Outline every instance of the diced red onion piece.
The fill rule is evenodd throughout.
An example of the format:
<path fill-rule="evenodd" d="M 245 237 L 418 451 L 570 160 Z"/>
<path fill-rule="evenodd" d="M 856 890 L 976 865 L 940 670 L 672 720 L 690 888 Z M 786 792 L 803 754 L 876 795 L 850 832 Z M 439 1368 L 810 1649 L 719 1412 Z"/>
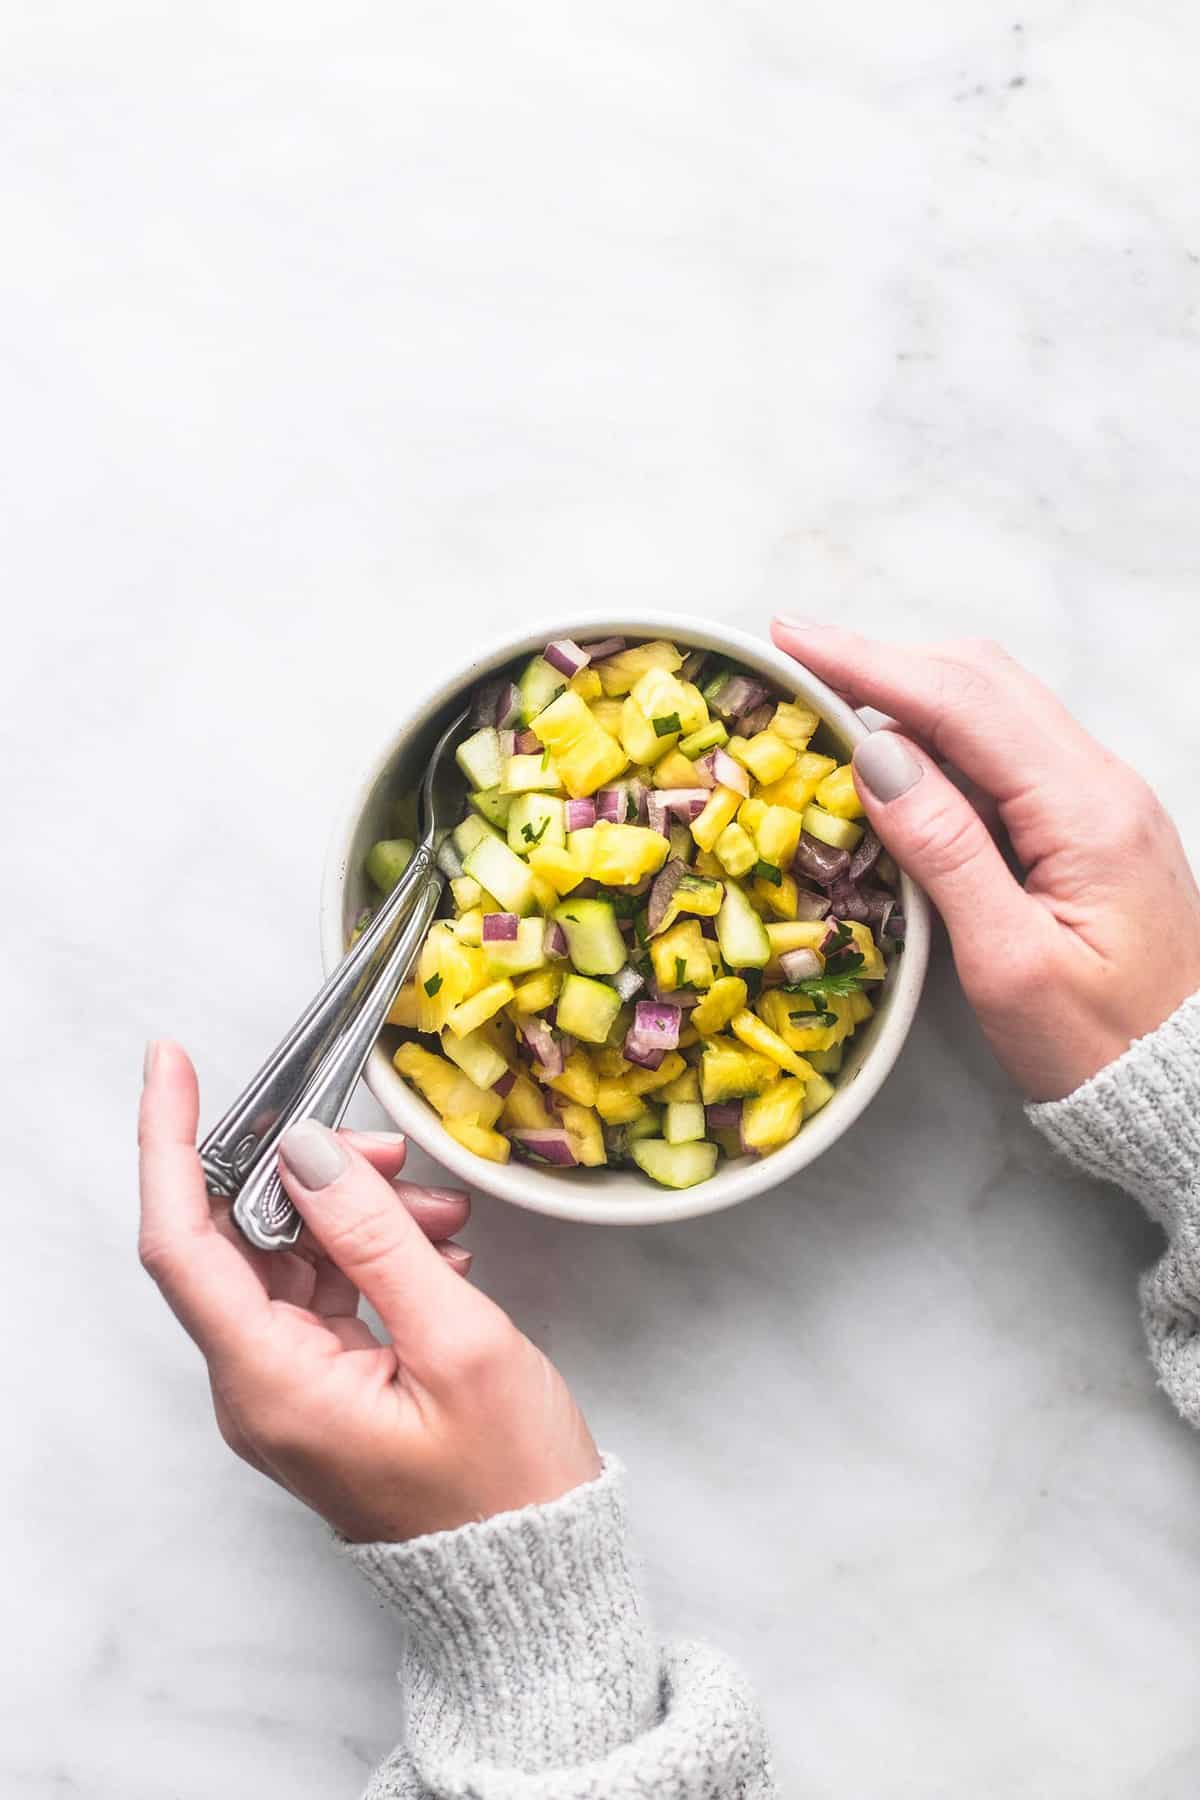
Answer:
<path fill-rule="evenodd" d="M 670 817 L 668 811 L 656 791 L 651 791 L 647 797 L 647 824 L 650 829 L 664 836 L 669 836 L 670 826 Z"/>
<path fill-rule="evenodd" d="M 550 641 L 543 652 L 544 660 L 569 679 L 587 665 L 590 659 L 590 653 L 568 638 Z"/>
<path fill-rule="evenodd" d="M 568 941 L 562 925 L 553 920 L 547 920 L 545 926 L 543 949 L 545 956 L 554 959 L 562 959 L 568 955 Z"/>
<path fill-rule="evenodd" d="M 740 736 L 750 738 L 767 729 L 774 715 L 775 705 L 769 701 L 763 703 L 744 714 L 737 720 L 737 731 Z"/>
<path fill-rule="evenodd" d="M 631 1030 L 626 1036 L 621 1052 L 627 1060 L 640 1066 L 653 1070 L 660 1066 L 666 1054 L 664 1049 L 651 1047 L 636 1037 Z"/>
<path fill-rule="evenodd" d="M 495 725 L 500 701 L 507 684 L 500 680 L 484 682 L 475 691 L 471 705 L 470 721 L 472 725 L 479 728 Z"/>
<path fill-rule="evenodd" d="M 820 957 L 813 949 L 797 948 L 780 954 L 779 961 L 785 980 L 790 983 L 808 979 L 821 974 L 823 964 Z"/>
<path fill-rule="evenodd" d="M 707 791 L 702 787 L 655 790 L 655 797 L 668 813 L 685 823 L 689 823 L 700 815 L 704 810 L 709 798 Z"/>
<path fill-rule="evenodd" d="M 750 781 L 748 771 L 722 748 L 716 748 L 702 759 L 715 784 L 724 786 L 736 792 L 744 798 L 749 797 Z"/>
<path fill-rule="evenodd" d="M 514 754 L 531 755 L 540 753 L 543 747 L 536 733 L 531 729 L 526 728 L 515 733 Z"/>
<path fill-rule="evenodd" d="M 447 837 L 439 847 L 436 856 L 437 867 L 449 880 L 459 879 L 464 873 L 463 863 L 451 839 Z"/>
<path fill-rule="evenodd" d="M 521 1022 L 518 1028 L 520 1034 L 536 1059 L 549 1077 L 556 1077 L 562 1075 L 565 1062 L 565 1054 L 561 1040 L 557 1039 L 544 1019 L 535 1017 Z"/>
<path fill-rule="evenodd" d="M 708 659 L 709 652 L 701 650 L 694 650 L 686 656 L 678 672 L 678 679 L 683 682 L 695 684 L 703 666 Z"/>
<path fill-rule="evenodd" d="M 598 817 L 596 803 L 590 798 L 568 800 L 566 804 L 566 830 L 573 831 L 590 828 L 595 824 Z"/>
<path fill-rule="evenodd" d="M 797 892 L 796 901 L 797 908 L 796 915 L 797 920 L 813 921 L 825 918 L 830 911 L 831 901 L 826 897 L 801 887 Z"/>
<path fill-rule="evenodd" d="M 515 685 L 507 682 L 502 690 L 497 706 L 495 725 L 498 730 L 506 730 L 515 728 L 519 721 L 522 708 L 521 697 Z"/>
<path fill-rule="evenodd" d="M 514 1071 L 507 1068 L 504 1073 L 492 1086 L 492 1091 L 504 1099 L 515 1085 L 516 1076 Z"/>
<path fill-rule="evenodd" d="M 647 910 L 647 930 L 649 935 L 654 935 L 662 928 L 670 902 L 680 881 L 687 872 L 687 865 L 683 860 L 671 857 L 656 877 L 650 892 Z"/>
<path fill-rule="evenodd" d="M 800 875 L 827 887 L 840 878 L 848 868 L 850 859 L 848 852 L 826 844 L 802 831 L 792 868 Z"/>
<path fill-rule="evenodd" d="M 518 934 L 518 915 L 511 913 L 489 913 L 484 915 L 482 926 L 482 939 L 483 943 L 516 941 Z"/>
<path fill-rule="evenodd" d="M 678 1044 L 681 1022 L 681 1011 L 678 1005 L 670 1002 L 649 1000 L 637 1002 L 632 1030 L 639 1039 L 665 1049 L 675 1049 Z"/>
<path fill-rule="evenodd" d="M 830 894 L 833 907 L 839 917 L 859 923 L 867 923 L 870 916 L 868 905 L 861 891 L 856 883 L 844 878 L 831 883 Z"/>
<path fill-rule="evenodd" d="M 882 930 L 885 935 L 900 942 L 904 941 L 906 934 L 906 919 L 904 913 L 897 907 L 891 914 L 884 924 Z"/>
<path fill-rule="evenodd" d="M 847 874 L 850 880 L 858 882 L 874 868 L 882 852 L 882 844 L 876 833 L 870 826 L 866 826 L 862 838 L 852 854 Z"/>
<path fill-rule="evenodd" d="M 605 788 L 597 793 L 593 804 L 594 820 L 612 823 L 625 823 L 628 806 L 626 790 L 619 788 Z"/>
<path fill-rule="evenodd" d="M 517 753 L 518 743 L 517 744 L 518 734 L 511 730 L 505 730 L 497 733 L 501 758 L 507 759 Z"/>
<path fill-rule="evenodd" d="M 731 675 L 723 684 L 710 701 L 711 708 L 726 722 L 739 718 L 761 704 L 768 696 L 768 689 L 764 683 L 744 675 Z"/>
<path fill-rule="evenodd" d="M 666 992 L 660 990 L 656 982 L 653 982 L 649 990 L 649 995 L 652 1000 L 668 1003 L 678 1007 L 685 1012 L 697 1006 L 702 998 L 701 993 L 690 989 L 673 989 Z"/>
<path fill-rule="evenodd" d="M 706 755 L 693 762 L 694 779 L 698 786 L 711 790 L 716 784 L 710 765 L 710 756 Z"/>
<path fill-rule="evenodd" d="M 742 1114 L 742 1102 L 713 1103 L 705 1107 L 706 1125 L 714 1129 L 740 1129 Z"/>
<path fill-rule="evenodd" d="M 598 661 L 620 653 L 626 648 L 627 640 L 622 637 L 611 637 L 582 647 L 592 662 Z"/>
<path fill-rule="evenodd" d="M 611 984 L 623 1002 L 627 1002 L 645 986 L 644 977 L 628 963 L 611 977 Z"/>
<path fill-rule="evenodd" d="M 523 1156 L 558 1167 L 574 1167 L 577 1160 L 573 1151 L 568 1134 L 562 1128 L 512 1130 L 509 1134 L 514 1149 Z"/>

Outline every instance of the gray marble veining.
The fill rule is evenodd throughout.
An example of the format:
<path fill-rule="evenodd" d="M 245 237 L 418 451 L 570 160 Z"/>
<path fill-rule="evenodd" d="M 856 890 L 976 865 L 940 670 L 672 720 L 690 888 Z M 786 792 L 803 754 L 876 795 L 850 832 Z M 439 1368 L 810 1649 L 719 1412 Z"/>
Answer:
<path fill-rule="evenodd" d="M 1186 7 L 942 4 L 824 9 L 656 0 L 587 12 L 538 0 L 463 10 L 278 2 L 177 9 L 67 2 L 5 17 L 5 717 L 5 920 L 14 969 L 4 1053 L 7 1135 L 4 1520 L 8 1523 L 0 1789 L 23 1800 L 350 1796 L 397 1730 L 394 1628 L 324 1548 L 322 1528 L 226 1456 L 210 1423 L 200 1365 L 134 1263 L 133 1112 L 144 1036 L 172 1031 L 195 1050 L 211 1117 L 316 981 L 315 897 L 325 830 L 347 784 L 434 667 L 522 614 L 642 601 L 761 627 L 779 605 L 910 637 L 1000 635 L 1157 784 L 1200 852 L 1196 781 L 1198 365 L 1196 15 Z M 1156 1241 L 1131 1204 L 1053 1167 L 979 1043 L 941 950 L 920 1022 L 895 1076 L 853 1135 L 789 1190 L 694 1225 L 626 1233 L 567 1227 L 482 1202 L 470 1235 L 482 1281 L 561 1359 L 606 1443 L 631 1464 L 650 1584 L 664 1627 L 717 1637 L 740 1656 L 765 1697 L 787 1794 L 880 1800 L 1182 1800 L 1197 1787 L 1200 1447 L 1154 1392 L 1135 1321 L 1134 1282 Z"/>

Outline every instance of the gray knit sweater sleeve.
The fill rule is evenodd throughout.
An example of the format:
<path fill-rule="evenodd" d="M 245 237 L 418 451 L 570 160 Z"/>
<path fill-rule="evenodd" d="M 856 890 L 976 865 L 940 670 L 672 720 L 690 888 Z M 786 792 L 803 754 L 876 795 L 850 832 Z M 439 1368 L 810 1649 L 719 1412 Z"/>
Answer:
<path fill-rule="evenodd" d="M 1183 1003 L 1163 1025 L 1065 1099 L 1029 1107 L 1028 1115 L 1054 1146 L 1091 1175 L 1117 1183 L 1135 1195 L 1167 1234 L 1166 1252 L 1141 1282 L 1142 1312 L 1151 1354 L 1162 1387 L 1185 1418 L 1200 1428 L 1200 997 L 1199 993 Z"/>
<path fill-rule="evenodd" d="M 659 1651 L 646 1616 L 628 1544 L 622 1470 L 609 1458 L 600 1477 L 556 1501 L 401 1545 L 381 1543 L 343 1547 L 407 1629 L 403 1679 L 407 1722 L 402 1744 L 375 1774 L 363 1800 L 646 1800 L 770 1800 L 775 1791 L 762 1724 L 752 1695 L 737 1670 L 717 1652 L 692 1644 Z"/>

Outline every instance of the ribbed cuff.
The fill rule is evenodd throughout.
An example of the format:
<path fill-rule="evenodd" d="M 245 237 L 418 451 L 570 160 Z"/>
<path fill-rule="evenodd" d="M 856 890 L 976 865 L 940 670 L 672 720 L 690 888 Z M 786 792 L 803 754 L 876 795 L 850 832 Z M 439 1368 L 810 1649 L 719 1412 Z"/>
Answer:
<path fill-rule="evenodd" d="M 1055 1147 L 1087 1173 L 1115 1182 L 1137 1196 L 1154 1218 L 1169 1226 L 1176 1206 L 1190 1194 L 1200 1176 L 1200 992 L 1187 1000 L 1154 1033 L 1134 1042 L 1124 1054 L 1064 1099 L 1027 1106 L 1027 1116 Z"/>
<path fill-rule="evenodd" d="M 598 1760 L 650 1727 L 658 1712 L 658 1674 L 655 1648 L 645 1619 L 628 1547 L 622 1468 L 607 1458 L 601 1476 L 555 1501 L 401 1544 L 342 1545 L 382 1599 L 402 1614 L 410 1636 L 406 1677 L 410 1738 L 415 1748 L 456 1761 L 536 1771 Z"/>

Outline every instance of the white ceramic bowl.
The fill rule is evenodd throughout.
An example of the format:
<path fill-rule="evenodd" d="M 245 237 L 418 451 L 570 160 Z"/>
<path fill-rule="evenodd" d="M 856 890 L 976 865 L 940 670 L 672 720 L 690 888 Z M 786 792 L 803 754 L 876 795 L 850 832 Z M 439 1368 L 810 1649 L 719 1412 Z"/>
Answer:
<path fill-rule="evenodd" d="M 558 1171 L 515 1162 L 500 1166 L 472 1155 L 444 1130 L 436 1112 L 398 1076 L 383 1046 L 373 1049 L 365 1073 L 370 1089 L 400 1129 L 463 1182 L 533 1211 L 589 1223 L 646 1224 L 687 1218 L 726 1208 L 782 1183 L 815 1160 L 856 1121 L 891 1071 L 914 1017 L 927 969 L 930 909 L 922 892 L 905 876 L 900 898 L 907 920 L 907 939 L 871 1021 L 850 1040 L 835 1096 L 787 1146 L 765 1157 L 722 1162 L 711 1180 L 681 1192 L 658 1187 L 636 1169 Z M 768 643 L 726 627 L 666 614 L 646 614 L 636 617 L 587 617 L 550 623 L 498 642 L 465 667 L 456 668 L 400 721 L 397 731 L 355 788 L 333 836 L 324 873 L 321 913 L 322 958 L 327 973 L 343 955 L 350 923 L 370 897 L 362 865 L 366 851 L 377 838 L 395 834 L 394 808 L 398 796 L 417 787 L 438 719 L 477 682 L 560 635 L 593 642 L 615 634 L 633 639 L 667 638 L 680 645 L 719 652 L 815 707 L 844 756 L 868 731 L 860 719 L 833 691 Z"/>

